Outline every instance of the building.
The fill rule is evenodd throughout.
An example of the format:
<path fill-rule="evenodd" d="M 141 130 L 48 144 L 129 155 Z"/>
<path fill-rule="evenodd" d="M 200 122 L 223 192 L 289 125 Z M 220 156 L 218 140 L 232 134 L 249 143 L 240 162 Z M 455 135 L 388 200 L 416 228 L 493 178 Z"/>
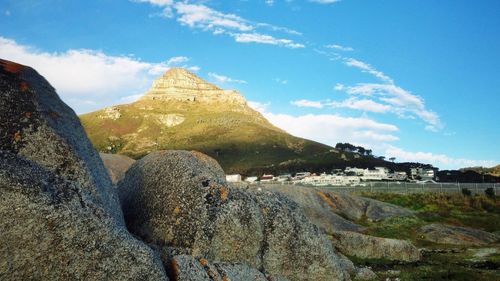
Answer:
<path fill-rule="evenodd" d="M 274 175 L 269 174 L 265 174 L 261 176 L 260 181 L 261 182 L 271 182 L 275 180 L 275 179 Z"/>
<path fill-rule="evenodd" d="M 226 181 L 229 182 L 241 182 L 242 180 L 242 178 L 240 174 L 234 174 L 230 175 L 226 175 Z"/>
<path fill-rule="evenodd" d="M 245 180 L 245 182 L 252 183 L 254 183 L 258 181 L 258 177 L 254 177 L 256 176 L 252 177 L 247 177 Z"/>
<path fill-rule="evenodd" d="M 348 175 L 363 176 L 365 169 L 358 168 L 354 167 L 346 167 L 346 169 L 344 171 L 345 174 Z"/>
<path fill-rule="evenodd" d="M 419 168 L 411 168 L 410 171 L 410 175 L 413 180 L 433 180 L 435 177 L 435 171 L 434 169 L 418 167 Z"/>
<path fill-rule="evenodd" d="M 361 178 L 364 181 L 379 181 L 388 179 L 389 169 L 385 167 L 376 167 L 373 169 L 365 169 Z"/>

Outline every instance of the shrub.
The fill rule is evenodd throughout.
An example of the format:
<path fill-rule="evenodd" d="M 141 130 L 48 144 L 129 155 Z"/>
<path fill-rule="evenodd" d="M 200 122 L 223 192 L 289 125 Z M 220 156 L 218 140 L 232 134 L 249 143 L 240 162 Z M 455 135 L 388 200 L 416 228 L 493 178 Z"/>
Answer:
<path fill-rule="evenodd" d="M 461 191 L 464 196 L 471 196 L 472 194 L 472 192 L 467 188 L 462 188 Z"/>
<path fill-rule="evenodd" d="M 491 187 L 490 187 L 486 189 L 485 192 L 486 196 L 490 198 L 495 198 L 495 190 Z"/>

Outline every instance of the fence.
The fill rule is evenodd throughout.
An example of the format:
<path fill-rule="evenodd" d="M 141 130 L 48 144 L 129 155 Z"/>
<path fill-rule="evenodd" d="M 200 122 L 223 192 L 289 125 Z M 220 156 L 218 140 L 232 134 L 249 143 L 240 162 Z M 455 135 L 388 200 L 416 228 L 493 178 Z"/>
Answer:
<path fill-rule="evenodd" d="M 500 184 L 496 183 L 424 183 L 392 182 L 367 182 L 362 186 L 318 186 L 318 188 L 322 188 L 334 191 L 345 192 L 378 192 L 405 193 L 423 193 L 427 192 L 442 193 L 461 193 L 463 189 L 467 189 L 473 194 L 484 194 L 485 190 L 489 188 L 493 189 L 495 195 L 500 195 Z M 291 182 L 285 183 L 272 183 L 275 184 L 292 184 Z M 296 186 L 306 186 L 297 183 Z"/>

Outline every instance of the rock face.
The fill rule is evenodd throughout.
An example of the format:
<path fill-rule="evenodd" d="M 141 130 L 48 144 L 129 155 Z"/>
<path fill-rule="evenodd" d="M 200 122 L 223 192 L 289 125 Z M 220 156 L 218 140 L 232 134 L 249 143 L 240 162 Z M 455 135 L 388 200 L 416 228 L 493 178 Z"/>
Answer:
<path fill-rule="evenodd" d="M 113 184 L 116 184 L 125 177 L 126 172 L 135 161 L 134 159 L 128 157 L 123 155 L 114 154 L 98 153 L 110 177 Z"/>
<path fill-rule="evenodd" d="M 436 243 L 445 244 L 479 246 L 485 245 L 497 242 L 499 239 L 499 237 L 491 233 L 467 227 L 463 227 L 441 224 L 431 224 L 422 227 L 419 232 L 423 239 Z"/>
<path fill-rule="evenodd" d="M 88 139 L 80 122 L 73 110 L 60 100 L 55 91 L 49 83 L 33 69 L 10 62 L 1 60 L 0 109 L 1 130 L 0 135 L 0 150 L 9 151 L 31 160 L 56 173 L 80 184 L 82 188 L 91 193 L 94 199 L 103 205 L 107 211 L 119 222 L 123 221 L 116 192 L 112 187 L 110 180 L 97 153 Z"/>
<path fill-rule="evenodd" d="M 334 232 L 333 235 L 334 239 L 332 240 L 335 247 L 348 256 L 355 256 L 361 258 L 367 258 L 395 260 L 400 261 L 413 262 L 421 259 L 421 255 L 418 249 L 409 242 L 402 240 L 383 238 L 375 237 L 353 232 L 344 231 Z"/>
<path fill-rule="evenodd" d="M 153 100 L 160 100 L 167 101 L 171 100 L 178 101 L 191 101 L 214 102 L 220 102 L 244 105 L 246 104 L 246 100 L 235 90 L 223 90 L 216 86 L 205 81 L 194 74 L 182 68 L 172 68 L 155 80 L 150 90 L 140 99 Z"/>
<path fill-rule="evenodd" d="M 363 197 L 329 191 L 325 189 L 306 187 L 300 187 L 284 185 L 270 185 L 263 188 L 267 190 L 277 191 L 284 194 L 301 206 L 304 210 L 307 217 L 315 224 L 328 233 L 339 231 L 350 231 L 361 232 L 365 228 L 349 220 L 357 220 L 363 218 L 374 221 L 394 217 L 412 216 L 413 212 L 407 209 L 391 204 Z"/>
<path fill-rule="evenodd" d="M 335 252 L 327 238 L 313 225 L 307 220 L 298 206 L 282 194 L 234 189 L 226 185 L 224 173 L 215 160 L 197 152 L 175 151 L 162 151 L 152 153 L 133 164 L 127 173 L 125 179 L 119 183 L 119 191 L 127 224 L 130 230 L 147 241 L 162 246 L 186 249 L 186 254 L 218 263 L 244 263 L 267 274 L 287 277 L 291 280 L 343 280 L 349 277 L 342 267 L 340 258 Z"/>
<path fill-rule="evenodd" d="M 0 279 L 15 280 L 167 280 L 161 261 L 149 247 L 132 237 L 125 228 L 117 197 L 102 163 L 90 144 L 75 114 L 60 100 L 51 86 L 31 68 L 1 60 L 0 65 L 0 254 Z"/>

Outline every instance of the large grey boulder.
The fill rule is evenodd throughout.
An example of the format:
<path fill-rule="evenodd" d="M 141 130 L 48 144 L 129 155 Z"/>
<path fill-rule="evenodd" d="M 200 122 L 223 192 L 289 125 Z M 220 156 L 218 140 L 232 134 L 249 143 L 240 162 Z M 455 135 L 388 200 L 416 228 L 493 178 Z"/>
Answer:
<path fill-rule="evenodd" d="M 333 236 L 332 240 L 335 247 L 341 252 L 346 255 L 369 259 L 383 259 L 410 262 L 414 262 L 420 260 L 422 257 L 420 252 L 414 245 L 407 241 L 403 240 L 374 237 L 354 232 L 344 231 L 340 231 L 332 234 Z"/>
<path fill-rule="evenodd" d="M 488 232 L 476 229 L 443 224 L 439 224 L 435 223 L 424 226 L 418 230 L 422 239 L 432 242 L 442 244 L 462 245 L 469 246 L 481 246 L 497 242 L 500 238 L 496 235 Z"/>
<path fill-rule="evenodd" d="M 167 280 L 161 261 L 149 247 L 134 238 L 126 230 L 118 201 L 101 161 L 89 142 L 75 114 L 59 99 L 50 85 L 32 69 L 11 62 L 0 60 L 0 67 L 0 279 L 5 280 Z"/>
<path fill-rule="evenodd" d="M 314 188 L 291 185 L 273 185 L 262 187 L 266 190 L 276 191 L 284 194 L 299 205 L 303 210 L 308 219 L 327 233 L 330 233 L 336 231 L 353 231 L 360 232 L 364 230 L 364 227 L 346 219 L 336 213 L 336 208 L 332 207 L 332 202 L 322 191 Z M 250 188 L 255 189 L 261 188 L 258 186 L 250 186 Z"/>
<path fill-rule="evenodd" d="M 62 102 L 51 85 L 41 76 L 34 69 L 4 60 L 0 60 L 0 150 L 9 151 L 29 159 L 67 179 L 76 182 L 92 196 L 93 200 L 102 205 L 108 214 L 114 217 L 118 223 L 123 223 L 123 219 L 118 198 L 99 156 L 88 139 L 79 119 L 72 109 Z"/>
<path fill-rule="evenodd" d="M 59 176 L 39 165 L 9 152 L 0 151 L 0 279 L 13 280 L 167 280 L 159 258 L 145 245 L 132 237 L 124 227 L 117 225 L 113 219 L 106 215 L 106 210 L 93 202 L 91 194 L 86 192 L 76 183 Z"/>
<path fill-rule="evenodd" d="M 287 277 L 291 280 L 343 280 L 349 277 L 342 265 L 341 259 L 321 231 L 307 220 L 299 206 L 281 194 L 268 192 L 250 191 L 232 188 L 227 185 L 223 171 L 215 160 L 198 152 L 178 151 L 159 151 L 150 154 L 133 164 L 122 181 L 118 185 L 127 224 L 132 232 L 149 242 L 163 246 L 187 249 L 186 254 L 199 258 L 204 258 L 217 263 L 244 263 L 267 274 Z"/>
<path fill-rule="evenodd" d="M 131 158 L 124 155 L 114 154 L 102 153 L 98 153 L 110 177 L 113 184 L 116 184 L 125 177 L 126 172 L 135 161 L 135 160 Z"/>

